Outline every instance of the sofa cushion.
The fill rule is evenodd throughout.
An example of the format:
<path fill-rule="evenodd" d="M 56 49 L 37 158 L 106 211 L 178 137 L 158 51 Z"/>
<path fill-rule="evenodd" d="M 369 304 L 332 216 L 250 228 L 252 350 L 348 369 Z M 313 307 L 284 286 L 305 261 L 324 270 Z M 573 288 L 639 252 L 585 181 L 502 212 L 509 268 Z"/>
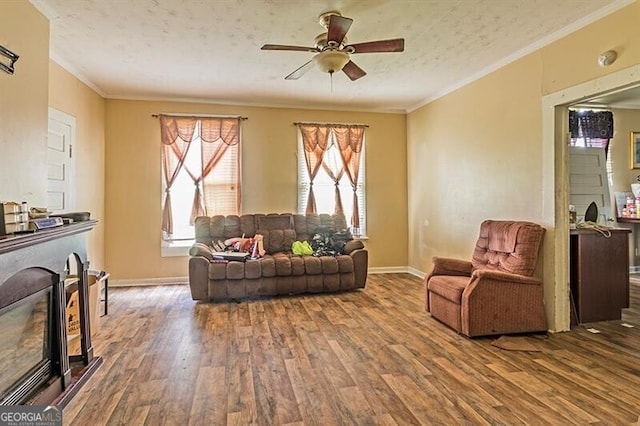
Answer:
<path fill-rule="evenodd" d="M 292 271 L 290 257 L 283 253 L 275 253 L 273 257 L 275 264 L 276 276 L 290 276 Z"/>
<path fill-rule="evenodd" d="M 302 258 L 304 261 L 306 274 L 311 275 L 317 275 L 322 274 L 322 266 L 320 258 L 311 256 L 306 256 Z"/>
<path fill-rule="evenodd" d="M 289 214 L 270 214 L 268 215 L 256 215 L 256 223 L 257 229 L 264 230 L 272 230 L 293 229 L 293 215 Z"/>
<path fill-rule="evenodd" d="M 340 273 L 350 273 L 354 271 L 354 266 L 352 257 L 348 255 L 338 255 L 340 256 L 336 256 L 336 259 L 338 264 L 338 268 Z"/>
<path fill-rule="evenodd" d="M 323 274 L 334 274 L 338 272 L 339 271 L 338 262 L 336 258 L 331 256 L 322 256 L 319 258 L 321 261 Z"/>
<path fill-rule="evenodd" d="M 291 247 L 294 241 L 296 241 L 296 233 L 294 229 L 287 229 L 265 230 L 259 229 L 256 234 L 262 234 L 264 238 L 263 241 L 264 248 L 267 254 L 273 254 L 286 251 L 291 251 Z"/>

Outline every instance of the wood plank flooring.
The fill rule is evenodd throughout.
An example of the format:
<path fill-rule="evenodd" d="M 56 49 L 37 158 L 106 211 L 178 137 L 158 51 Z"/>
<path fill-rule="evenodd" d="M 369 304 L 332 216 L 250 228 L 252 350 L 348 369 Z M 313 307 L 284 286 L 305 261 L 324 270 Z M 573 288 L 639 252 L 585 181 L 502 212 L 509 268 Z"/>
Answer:
<path fill-rule="evenodd" d="M 104 358 L 104 363 L 64 410 L 64 423 L 75 425 L 390 425 L 419 424 L 460 425 L 464 424 L 545 425 L 636 425 L 640 412 L 640 293 L 637 281 L 632 284 L 632 308 L 625 310 L 623 320 L 575 327 L 571 332 L 525 338 L 540 352 L 505 351 L 490 345 L 494 338 L 470 339 L 460 336 L 425 313 L 423 306 L 423 285 L 420 279 L 404 274 L 371 275 L 365 290 L 346 293 L 298 296 L 215 304 L 192 302 L 187 285 L 117 288 L 110 290 L 109 315 L 101 318 L 101 330 L 94 338 L 95 353 Z M 596 327 L 601 333 L 592 335 L 586 327 Z"/>

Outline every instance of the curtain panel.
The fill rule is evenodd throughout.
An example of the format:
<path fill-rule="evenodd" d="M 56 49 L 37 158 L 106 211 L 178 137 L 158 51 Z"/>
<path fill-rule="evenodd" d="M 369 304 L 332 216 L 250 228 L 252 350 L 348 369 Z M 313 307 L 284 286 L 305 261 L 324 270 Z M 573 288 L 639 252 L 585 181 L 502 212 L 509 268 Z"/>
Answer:
<path fill-rule="evenodd" d="M 206 192 L 201 189 L 202 184 L 215 168 L 229 146 L 238 145 L 240 140 L 240 118 L 191 117 L 160 115 L 163 169 L 165 180 L 165 197 L 163 209 L 162 231 L 168 236 L 173 235 L 173 220 L 171 210 L 171 188 L 182 167 L 194 181 L 194 194 L 190 221 L 192 224 L 197 216 L 206 215 L 213 210 L 213 201 L 206 196 Z M 185 164 L 185 160 L 192 141 L 198 123 L 200 124 L 201 154 L 201 171 L 189 170 Z M 239 173 L 234 184 L 237 190 L 236 208 L 240 211 L 240 178 Z"/>
<path fill-rule="evenodd" d="M 335 213 L 343 213 L 342 201 L 338 186 L 339 181 L 345 172 L 350 181 L 354 192 L 353 203 L 353 212 L 351 223 L 353 227 L 360 227 L 357 188 L 361 153 L 363 146 L 365 125 L 317 124 L 298 124 L 302 136 L 306 162 L 311 182 L 306 213 L 316 213 L 315 198 L 313 192 L 313 181 L 318 171 L 323 164 L 323 156 L 328 147 L 331 136 L 333 136 L 338 146 L 343 165 L 338 170 L 334 170 L 328 165 L 323 166 L 336 185 L 336 203 Z"/>

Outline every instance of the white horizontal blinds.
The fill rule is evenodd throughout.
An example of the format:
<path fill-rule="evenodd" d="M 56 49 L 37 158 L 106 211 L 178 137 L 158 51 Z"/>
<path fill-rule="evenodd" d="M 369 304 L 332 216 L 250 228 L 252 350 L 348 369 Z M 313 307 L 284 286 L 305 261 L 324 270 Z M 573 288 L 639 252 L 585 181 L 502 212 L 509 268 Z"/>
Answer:
<path fill-rule="evenodd" d="M 323 213 L 334 214 L 336 209 L 335 182 L 327 171 L 328 167 L 336 176 L 343 167 L 338 145 L 333 134 L 331 134 L 328 146 L 323 155 L 322 160 L 323 165 L 318 172 L 313 183 L 313 188 L 317 213 Z M 305 214 L 310 192 L 311 182 L 304 157 L 302 135 L 298 130 L 298 213 Z M 358 204 L 360 225 L 359 229 L 352 229 L 352 233 L 364 236 L 366 232 L 365 158 L 364 141 L 360 162 L 360 166 L 357 187 Z M 349 178 L 343 173 L 338 183 L 344 214 L 350 227 L 352 227 L 351 218 L 353 214 L 353 200 L 354 192 Z"/>
<path fill-rule="evenodd" d="M 239 185 L 237 184 L 239 172 L 239 145 L 233 145 L 228 148 L 212 172 L 204 179 L 203 192 L 203 196 L 206 201 L 206 216 L 238 214 L 239 196 Z"/>

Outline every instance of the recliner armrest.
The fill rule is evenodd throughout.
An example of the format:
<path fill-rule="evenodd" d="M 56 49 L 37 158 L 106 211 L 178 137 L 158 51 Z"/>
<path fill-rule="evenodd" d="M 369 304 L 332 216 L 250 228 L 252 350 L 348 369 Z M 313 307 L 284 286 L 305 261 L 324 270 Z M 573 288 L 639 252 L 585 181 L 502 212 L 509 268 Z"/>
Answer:
<path fill-rule="evenodd" d="M 472 272 L 472 278 L 482 279 L 482 278 L 519 284 L 540 285 L 542 282 L 537 278 L 500 271 L 495 270 L 479 269 Z"/>
<path fill-rule="evenodd" d="M 458 259 L 438 257 L 433 257 L 433 268 L 431 272 L 428 276 L 443 275 L 466 276 L 471 276 L 472 270 L 472 263 L 469 261 Z"/>

